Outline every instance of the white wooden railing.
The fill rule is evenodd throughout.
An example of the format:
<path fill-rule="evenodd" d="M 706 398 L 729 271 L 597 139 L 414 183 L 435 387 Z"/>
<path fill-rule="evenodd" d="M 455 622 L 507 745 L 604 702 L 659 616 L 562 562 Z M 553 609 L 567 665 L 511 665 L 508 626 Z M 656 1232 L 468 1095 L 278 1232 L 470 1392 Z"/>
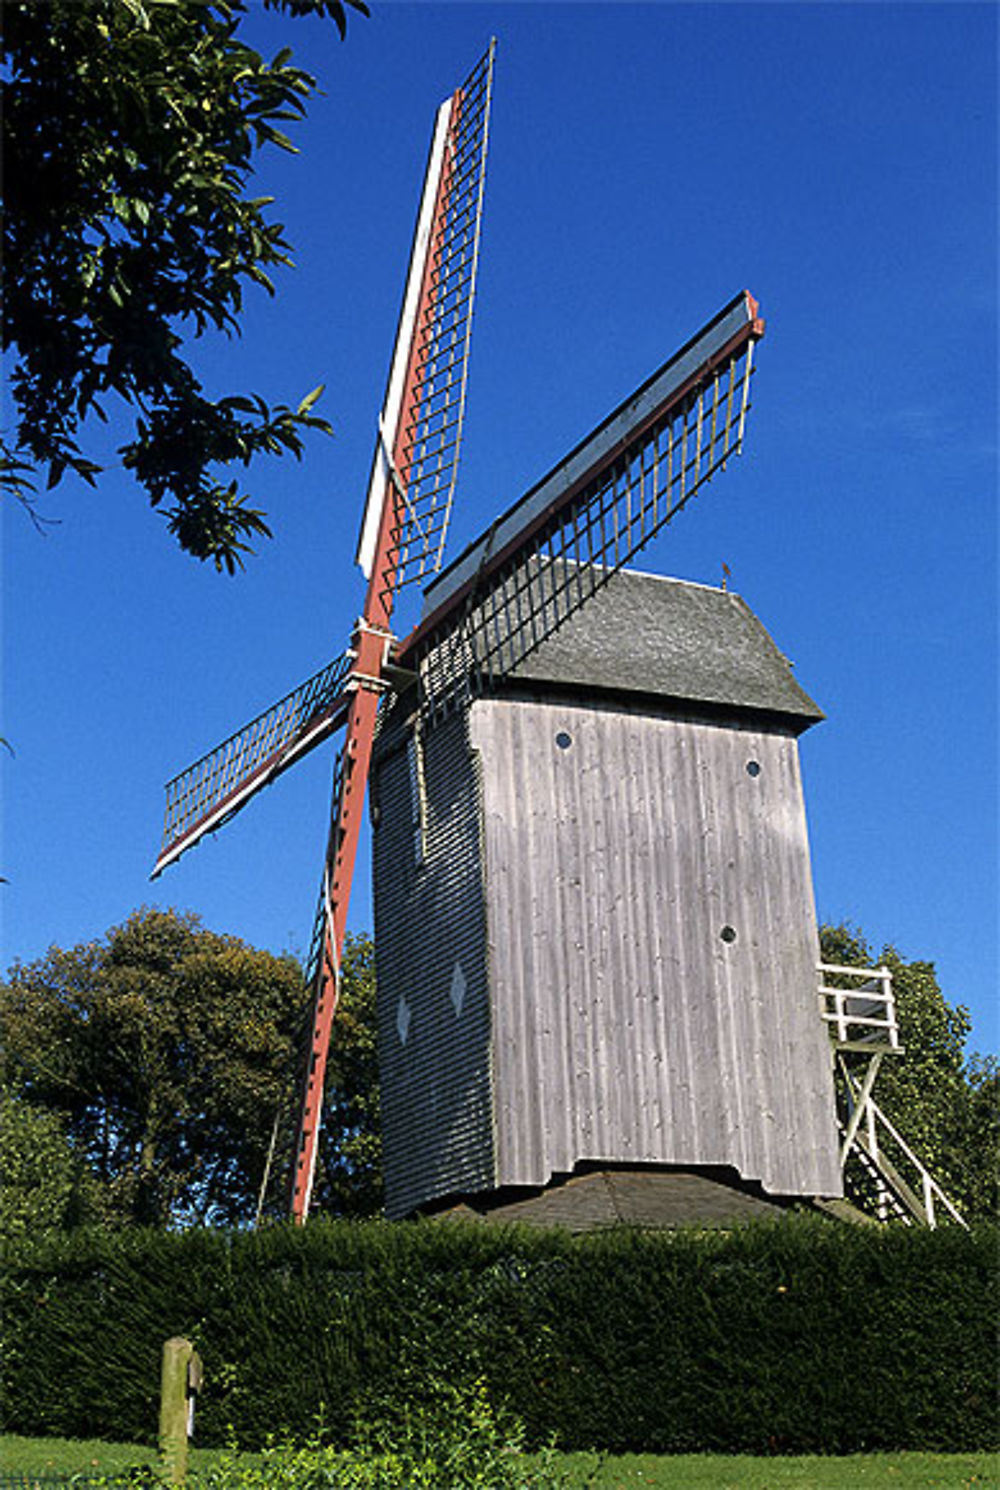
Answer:
<path fill-rule="evenodd" d="M 819 992 L 821 1013 L 838 1048 L 901 1053 L 890 969 L 884 965 L 873 969 L 821 963 L 818 967 L 820 978 Z M 838 987 L 830 985 L 827 980 L 830 975 L 859 980 L 859 986 Z"/>

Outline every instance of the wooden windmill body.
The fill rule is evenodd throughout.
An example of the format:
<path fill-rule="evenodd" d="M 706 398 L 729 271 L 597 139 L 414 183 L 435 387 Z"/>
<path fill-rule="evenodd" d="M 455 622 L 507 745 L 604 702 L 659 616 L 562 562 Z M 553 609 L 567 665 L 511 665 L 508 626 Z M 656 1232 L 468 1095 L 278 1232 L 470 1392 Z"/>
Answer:
<path fill-rule="evenodd" d="M 462 1199 L 489 1208 L 588 1168 L 726 1171 L 735 1183 L 775 1197 L 838 1196 L 841 1190 L 831 1053 L 816 1001 L 817 936 L 796 736 L 821 716 L 764 630 L 737 595 L 624 570 L 497 685 L 431 725 L 421 718 L 415 688 L 396 697 L 384 720 L 373 769 L 374 868 L 385 1172 L 389 1215 Z"/>

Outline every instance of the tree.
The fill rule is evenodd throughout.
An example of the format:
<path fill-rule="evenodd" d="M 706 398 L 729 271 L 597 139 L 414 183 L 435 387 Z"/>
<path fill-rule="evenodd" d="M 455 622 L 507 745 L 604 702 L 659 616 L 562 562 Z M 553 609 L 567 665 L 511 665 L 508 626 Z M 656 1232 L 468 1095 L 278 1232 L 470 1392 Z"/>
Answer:
<path fill-rule="evenodd" d="M 55 946 L 38 962 L 14 965 L 0 991 L 1 1072 L 21 1125 L 36 1123 L 46 1154 L 63 1153 L 54 1169 L 63 1206 L 58 1226 L 94 1218 L 108 1224 L 241 1224 L 253 1220 L 266 1176 L 265 1215 L 287 1216 L 296 1075 L 305 1042 L 310 1001 L 298 961 L 252 948 L 235 938 L 206 931 L 193 914 L 144 909 L 100 939 L 65 951 Z M 345 944 L 341 1000 L 327 1075 L 327 1098 L 314 1197 L 316 1209 L 339 1214 L 374 1214 L 382 1205 L 372 944 L 356 936 Z M 0 1157 L 0 1185 L 27 1186 L 25 1163 Z M 86 1184 L 69 1185 L 83 1165 Z M 16 1153 L 30 1153 L 27 1139 Z"/>
<path fill-rule="evenodd" d="M 312 412 L 319 387 L 296 405 L 271 408 L 256 394 L 209 398 L 186 357 L 183 341 L 212 329 L 238 333 L 244 285 L 251 281 L 274 293 L 269 272 L 291 261 L 282 225 L 266 216 L 272 198 L 248 195 L 256 153 L 268 145 L 294 149 L 280 125 L 302 117 L 316 80 L 292 64 L 287 49 L 268 63 L 239 37 L 247 0 L 3 0 L 5 223 L 4 353 L 16 348 L 10 381 L 18 415 L 16 438 L 2 446 L 0 480 L 33 512 L 36 469 L 43 469 L 52 488 L 68 469 L 93 486 L 101 468 L 83 453 L 77 437 L 89 415 L 106 418 L 105 400 L 116 394 L 135 415 L 134 437 L 118 451 L 184 550 L 233 573 L 253 536 L 270 536 L 264 517 L 235 478 L 224 485 L 213 470 L 251 462 L 259 454 L 301 453 L 304 431 L 330 427 Z M 368 14 L 363 0 L 264 0 L 267 8 L 331 18 L 345 34 L 345 5 Z"/>
<path fill-rule="evenodd" d="M 1000 1187 L 1000 1065 L 994 1057 L 965 1054 L 965 1045 L 972 1026 L 966 1007 L 949 1004 L 941 991 L 933 962 L 905 960 L 893 946 L 885 946 L 877 958 L 860 931 L 842 925 L 820 929 L 823 960 L 844 965 L 869 967 L 880 962 L 891 968 L 903 1056 L 884 1059 L 874 1092 L 875 1100 L 968 1220 L 996 1219 Z"/>
<path fill-rule="evenodd" d="M 64 951 L 54 946 L 39 962 L 15 965 L 0 992 L 0 1026 L 6 1082 L 31 1109 L 56 1115 L 99 1185 L 105 1219 L 127 1223 L 240 1222 L 252 1218 L 275 1114 L 289 1107 L 305 996 L 298 964 L 202 929 L 196 916 L 143 909 L 99 940 Z"/>

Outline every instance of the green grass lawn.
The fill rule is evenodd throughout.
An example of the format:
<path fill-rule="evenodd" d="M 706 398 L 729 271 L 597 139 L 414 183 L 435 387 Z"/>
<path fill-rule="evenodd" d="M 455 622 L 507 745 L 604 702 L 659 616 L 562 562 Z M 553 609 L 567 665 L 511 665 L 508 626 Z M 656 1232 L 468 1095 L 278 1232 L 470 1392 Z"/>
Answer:
<path fill-rule="evenodd" d="M 934 1487 L 951 1490 L 967 1487 L 1000 1487 L 1000 1473 L 996 1457 L 984 1454 L 941 1455 L 917 1453 L 898 1453 L 834 1457 L 800 1456 L 758 1458 L 746 1456 L 701 1455 L 660 1456 L 648 1455 L 612 1456 L 602 1461 L 592 1455 L 566 1455 L 564 1461 L 574 1487 L 592 1486 L 597 1490 L 696 1490 L 784 1490 L 787 1486 L 805 1490 L 846 1490 L 857 1486 L 864 1490 L 889 1487 Z"/>
<path fill-rule="evenodd" d="M 747 1456 L 691 1455 L 676 1456 L 568 1454 L 560 1457 L 572 1490 L 697 1490 L 782 1490 L 793 1486 L 803 1490 L 848 1490 L 859 1485 L 864 1490 L 907 1490 L 911 1487 L 937 1487 L 941 1490 L 958 1490 L 962 1487 L 1000 1490 L 1000 1461 L 995 1455 L 900 1453 L 825 1457 L 812 1456 L 755 1458 Z M 0 1441 L 0 1484 L 5 1474 L 68 1474 L 89 1470 L 111 1473 L 154 1459 L 152 1450 L 132 1445 L 80 1440 L 41 1439 L 1 1436 Z M 191 1468 L 210 1464 L 216 1451 L 191 1448 Z"/>

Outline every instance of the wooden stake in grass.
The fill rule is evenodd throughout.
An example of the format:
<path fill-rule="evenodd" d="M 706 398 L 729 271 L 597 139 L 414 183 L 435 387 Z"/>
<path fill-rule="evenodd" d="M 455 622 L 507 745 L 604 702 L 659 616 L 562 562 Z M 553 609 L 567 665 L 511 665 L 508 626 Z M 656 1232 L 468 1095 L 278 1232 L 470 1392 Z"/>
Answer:
<path fill-rule="evenodd" d="M 162 1359 L 159 1443 L 163 1478 L 167 1485 L 183 1485 L 186 1479 L 189 1436 L 193 1426 L 194 1395 L 201 1388 L 202 1374 L 201 1360 L 190 1341 L 181 1337 L 174 1337 L 164 1343 Z"/>

